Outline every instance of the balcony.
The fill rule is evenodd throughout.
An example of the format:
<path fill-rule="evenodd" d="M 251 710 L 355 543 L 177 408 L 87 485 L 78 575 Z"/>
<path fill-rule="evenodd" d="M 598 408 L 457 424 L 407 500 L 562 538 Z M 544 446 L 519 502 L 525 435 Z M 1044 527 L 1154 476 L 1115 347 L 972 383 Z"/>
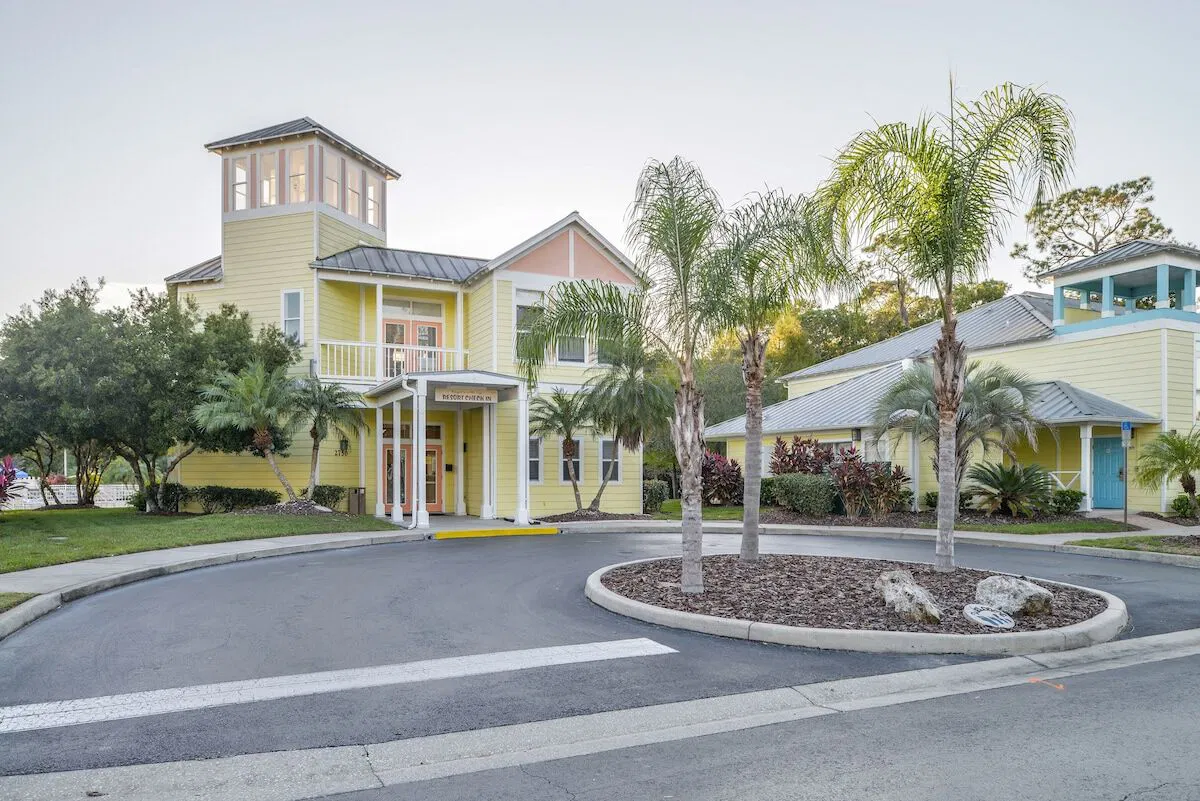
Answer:
<path fill-rule="evenodd" d="M 364 342 L 321 340 L 318 349 L 317 374 L 320 378 L 337 381 L 364 383 L 380 383 L 404 374 L 467 369 L 468 351 L 460 349 Z"/>

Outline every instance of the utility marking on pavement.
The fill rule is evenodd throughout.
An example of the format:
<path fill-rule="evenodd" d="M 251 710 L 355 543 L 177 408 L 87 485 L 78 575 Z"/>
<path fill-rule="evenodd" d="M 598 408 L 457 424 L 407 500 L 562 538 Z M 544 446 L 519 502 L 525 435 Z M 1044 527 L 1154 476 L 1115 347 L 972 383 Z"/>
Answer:
<path fill-rule="evenodd" d="M 0 707 L 0 733 L 26 731 L 142 717 L 222 706 L 368 688 L 555 666 L 676 653 L 673 649 L 646 638 L 630 639 L 500 652 L 370 667 L 271 677 L 80 699 Z"/>
<path fill-rule="evenodd" d="M 1052 682 L 1036 677 L 1028 680 L 1029 683 L 1043 684 L 1060 691 L 1065 690 L 1065 685 Z"/>

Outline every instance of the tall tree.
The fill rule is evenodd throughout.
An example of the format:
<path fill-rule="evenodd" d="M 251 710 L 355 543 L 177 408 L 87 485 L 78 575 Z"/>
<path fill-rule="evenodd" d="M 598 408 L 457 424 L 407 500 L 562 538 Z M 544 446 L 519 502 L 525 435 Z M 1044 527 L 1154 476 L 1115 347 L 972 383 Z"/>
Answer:
<path fill-rule="evenodd" d="M 671 435 L 681 473 L 682 539 L 682 592 L 703 592 L 700 468 L 703 452 L 704 400 L 696 381 L 696 362 L 706 338 L 712 333 L 712 322 L 705 313 L 703 269 L 716 244 L 721 215 L 720 199 L 695 165 L 678 157 L 668 162 L 650 161 L 641 173 L 630 210 L 627 237 L 647 284 L 639 291 L 629 291 L 610 282 L 585 281 L 561 283 L 547 295 L 544 312 L 535 316 L 531 331 L 521 338 L 519 357 L 528 380 L 535 382 L 551 347 L 561 339 L 585 336 L 613 341 L 631 332 L 662 351 L 673 367 L 677 380 Z"/>
<path fill-rule="evenodd" d="M 192 419 L 204 432 L 217 433 L 222 431 L 249 432 L 252 436 L 252 448 L 265 458 L 285 490 L 290 501 L 298 501 L 295 490 L 280 468 L 277 459 L 277 446 L 282 438 L 289 438 L 297 420 L 297 398 L 296 385 L 287 375 L 285 366 L 270 370 L 261 362 L 255 362 L 238 373 L 224 372 L 200 391 L 201 400 L 191 412 Z"/>
<path fill-rule="evenodd" d="M 883 232 L 894 238 L 916 281 L 935 290 L 941 305 L 942 330 L 933 350 L 934 385 L 939 427 L 939 497 L 935 568 L 945 571 L 954 570 L 953 538 L 956 509 L 956 424 L 966 376 L 966 350 L 957 333 L 956 288 L 984 273 L 989 255 L 1031 182 L 1035 204 L 1042 202 L 1064 182 L 1070 168 L 1074 146 L 1070 114 L 1060 97 L 1004 83 L 971 103 L 952 99 L 948 115 L 922 116 L 915 124 L 893 123 L 860 133 L 836 157 L 830 179 L 819 189 L 818 200 L 823 207 L 834 246 L 843 259 L 850 260 L 856 234 L 870 241 Z"/>
<path fill-rule="evenodd" d="M 591 409 L 586 393 L 571 393 L 555 388 L 549 396 L 536 396 L 530 404 L 530 431 L 536 436 L 545 438 L 558 437 L 562 441 L 560 457 L 567 466 L 567 474 L 573 490 L 577 512 L 583 508 L 576 463 L 579 459 L 577 440 L 580 435 L 592 427 Z"/>
<path fill-rule="evenodd" d="M 1154 201 L 1152 180 L 1148 175 L 1104 187 L 1094 186 L 1069 190 L 1048 201 L 1036 203 L 1026 214 L 1026 222 L 1033 239 L 1032 247 L 1027 242 L 1015 243 L 1010 256 L 1024 262 L 1023 271 L 1026 278 L 1039 283 L 1043 274 L 1073 261 L 1135 239 L 1166 239 L 1173 233 L 1148 206 Z"/>
<path fill-rule="evenodd" d="M 309 377 L 298 384 L 295 397 L 297 422 L 303 421 L 307 424 L 312 444 L 309 480 L 304 499 L 312 501 L 317 483 L 321 443 L 333 432 L 344 438 L 357 434 L 361 427 L 361 420 L 358 408 L 361 404 L 361 395 L 351 391 L 339 384 L 325 384 L 317 377 Z"/>

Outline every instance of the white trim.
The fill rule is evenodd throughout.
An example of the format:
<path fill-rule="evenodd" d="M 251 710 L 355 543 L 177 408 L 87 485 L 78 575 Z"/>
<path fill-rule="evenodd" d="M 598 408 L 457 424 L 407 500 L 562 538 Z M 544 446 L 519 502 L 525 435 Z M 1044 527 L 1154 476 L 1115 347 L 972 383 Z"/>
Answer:
<path fill-rule="evenodd" d="M 315 374 L 320 375 L 322 371 L 320 357 L 320 334 L 319 330 L 320 316 L 319 304 L 320 290 L 320 280 L 314 271 L 313 278 L 313 293 L 312 304 L 313 308 L 312 312 L 313 344 L 312 362 L 315 366 Z"/>
<path fill-rule="evenodd" d="M 461 351 L 464 349 L 464 293 L 460 286 L 456 292 L 455 348 Z M 465 362 L 460 367 L 467 368 Z"/>
<path fill-rule="evenodd" d="M 526 525 L 530 523 L 529 504 L 529 483 L 528 476 L 529 458 L 528 447 L 530 440 L 528 391 L 523 383 L 518 389 L 518 417 L 516 429 L 517 445 L 516 507 L 513 518 L 516 525 Z"/>
<path fill-rule="evenodd" d="M 209 279 L 205 280 L 187 282 L 179 281 L 166 283 L 167 288 L 176 287 L 177 291 L 192 292 L 220 289 L 224 288 L 223 280 L 216 280 Z"/>
<path fill-rule="evenodd" d="M 497 308 L 498 282 L 494 273 L 492 273 L 491 311 L 492 315 L 491 335 L 492 343 L 492 371 L 498 371 L 498 356 L 499 350 L 498 329 Z"/>
<path fill-rule="evenodd" d="M 614 439 L 601 437 L 597 441 L 597 462 L 599 469 L 597 481 L 597 487 L 604 481 L 605 471 L 603 452 L 603 447 L 606 442 L 612 442 L 614 446 L 615 458 L 617 462 L 617 477 L 609 482 L 609 486 L 618 486 L 623 483 L 625 467 L 623 456 L 623 449 L 618 441 Z"/>
<path fill-rule="evenodd" d="M 558 447 L 556 458 L 556 468 L 559 486 L 570 486 L 571 483 L 569 478 L 563 478 L 563 468 L 566 460 L 563 454 L 562 444 L 566 441 L 565 438 L 557 437 Z M 578 444 L 577 453 L 578 468 L 576 479 L 580 485 L 584 484 L 584 477 L 586 473 L 585 467 L 586 463 L 584 441 L 583 437 L 576 437 L 574 441 Z"/>
<path fill-rule="evenodd" d="M 304 289 L 293 288 L 280 290 L 280 326 L 286 337 L 286 320 L 295 318 L 288 318 L 286 315 L 286 297 L 288 294 L 295 293 L 300 295 L 298 326 L 298 336 L 297 343 L 301 346 L 305 346 L 304 329 Z"/>
<path fill-rule="evenodd" d="M 378 285 L 424 291 L 451 292 L 455 290 L 455 283 L 439 279 L 424 279 L 413 276 L 404 277 L 381 273 L 352 270 L 343 270 L 326 266 L 312 266 L 313 270 L 321 274 L 323 279 L 371 285 Z"/>
<path fill-rule="evenodd" d="M 481 480 L 480 519 L 494 519 L 495 508 L 493 495 L 492 466 L 491 418 L 494 416 L 493 409 L 494 404 L 484 404 L 482 408 L 481 431 L 482 452 L 481 457 Z"/>
<path fill-rule="evenodd" d="M 1200 259 L 1173 251 L 1158 251 L 1151 254 L 1098 266 L 1076 272 L 1050 276 L 1055 284 L 1066 287 L 1099 279 L 1108 276 L 1116 276 L 1156 267 L 1161 264 L 1187 269 L 1200 269 Z"/>
<path fill-rule="evenodd" d="M 465 427 L 464 412 L 461 404 L 455 411 L 456 447 L 454 461 L 456 474 L 455 483 L 455 493 L 456 507 L 455 514 L 461 516 L 466 515 L 465 490 L 466 477 L 465 466 L 465 453 L 464 449 L 465 439 Z M 443 464 L 445 458 L 443 453 Z"/>
<path fill-rule="evenodd" d="M 1162 329 L 1160 335 L 1160 365 L 1161 383 L 1160 387 L 1161 397 L 1160 401 L 1161 411 L 1161 431 L 1170 431 L 1170 421 L 1168 415 L 1168 399 L 1169 393 L 1168 370 L 1168 330 Z M 1168 507 L 1168 483 L 1164 478 L 1160 492 L 1160 514 L 1166 515 Z M 1129 481 L 1130 477 L 1126 475 L 1124 480 Z M 1191 423 L 1195 423 L 1194 417 Z"/>

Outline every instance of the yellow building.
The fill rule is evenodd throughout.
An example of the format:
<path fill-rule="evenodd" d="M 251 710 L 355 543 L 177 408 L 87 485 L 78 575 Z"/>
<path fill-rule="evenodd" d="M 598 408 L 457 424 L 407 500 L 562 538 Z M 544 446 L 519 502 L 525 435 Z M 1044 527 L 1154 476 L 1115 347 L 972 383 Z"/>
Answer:
<path fill-rule="evenodd" d="M 596 279 L 634 286 L 638 279 L 632 262 L 575 211 L 494 258 L 472 258 L 386 247 L 387 185 L 399 172 L 307 117 L 208 144 L 221 161 L 222 254 L 166 278 L 171 296 L 194 299 L 205 312 L 231 302 L 262 325 L 276 324 L 301 346 L 297 375 L 313 375 L 363 393 L 363 426 L 356 442 L 326 441 L 320 462 L 320 483 L 364 488 L 374 514 L 426 528 L 431 514 L 463 514 L 528 523 L 531 518 L 575 508 L 561 442 L 532 438 L 528 426 L 531 394 L 515 374 L 514 345 L 523 312 L 560 281 Z M 584 435 L 575 462 L 585 502 L 596 492 L 605 471 L 614 470 L 600 508 L 613 512 L 641 512 L 641 452 L 626 451 L 611 440 Z M 262 458 L 200 452 L 184 460 L 175 479 L 190 485 L 278 487 Z M 593 371 L 605 369 L 593 341 L 563 342 L 540 378 L 539 391 L 577 391 Z M 308 481 L 308 437 L 300 435 L 282 464 L 290 480 L 303 487 Z"/>
<path fill-rule="evenodd" d="M 1133 470 L 1140 447 L 1164 430 L 1189 431 L 1197 419 L 1197 363 L 1200 356 L 1200 316 L 1196 310 L 1196 271 L 1200 269 L 1200 250 L 1140 239 L 1062 267 L 1049 274 L 1055 284 L 1051 295 L 1029 292 L 1013 295 L 959 315 L 958 334 L 968 347 L 968 360 L 1003 363 L 1039 383 L 1032 411 L 1042 424 L 1036 449 L 1023 444 L 1016 452 L 1019 462 L 1041 464 L 1061 486 L 1085 492 L 1084 509 L 1122 508 L 1127 490 L 1129 509 L 1164 512 L 1179 486 L 1143 487 L 1134 481 L 1127 482 L 1121 429 L 1128 424 L 1132 439 L 1127 462 Z M 826 442 L 858 446 L 869 459 L 891 460 L 905 467 L 913 479 L 915 509 L 923 492 L 936 489 L 930 445 L 891 437 L 877 438 L 872 430 L 874 404 L 893 381 L 916 360 L 929 359 L 941 322 L 915 328 L 893 338 L 784 376 L 789 398 L 764 410 L 764 469 L 776 437 L 811 436 Z M 709 426 L 707 439 L 726 442 L 729 456 L 740 460 L 744 452 L 744 417 Z M 1150 298 L 1154 308 L 1136 309 L 1137 298 Z"/>

